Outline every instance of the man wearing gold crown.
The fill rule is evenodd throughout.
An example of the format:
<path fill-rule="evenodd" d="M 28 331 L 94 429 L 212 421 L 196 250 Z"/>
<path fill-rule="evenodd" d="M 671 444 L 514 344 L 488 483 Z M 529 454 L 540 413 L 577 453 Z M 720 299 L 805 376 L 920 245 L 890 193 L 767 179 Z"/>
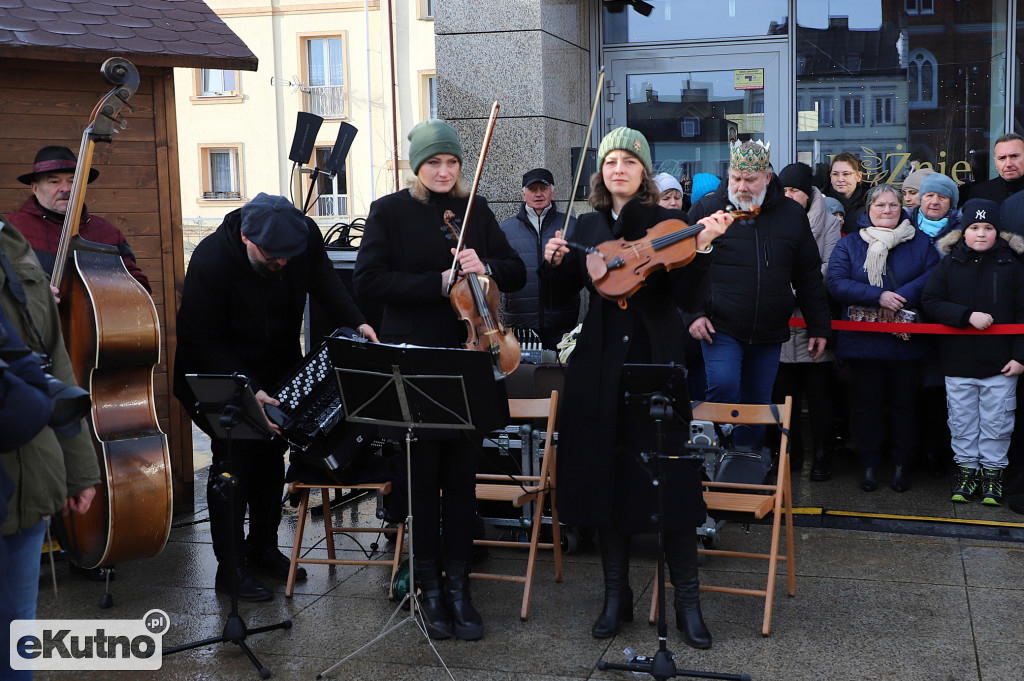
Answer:
<path fill-rule="evenodd" d="M 757 141 L 736 142 L 731 149 L 728 181 L 699 201 L 689 211 L 690 224 L 721 209 L 756 212 L 756 217 L 738 222 L 714 242 L 710 266 L 704 276 L 703 306 L 690 317 L 689 334 L 702 343 L 708 386 L 707 401 L 756 404 L 769 404 L 783 343 L 790 338 L 789 321 L 795 302 L 804 313 L 808 331 L 808 352 L 815 358 L 823 352 L 830 329 L 830 317 L 821 270 L 821 260 L 803 207 L 786 196 L 770 168 L 770 145 Z"/>

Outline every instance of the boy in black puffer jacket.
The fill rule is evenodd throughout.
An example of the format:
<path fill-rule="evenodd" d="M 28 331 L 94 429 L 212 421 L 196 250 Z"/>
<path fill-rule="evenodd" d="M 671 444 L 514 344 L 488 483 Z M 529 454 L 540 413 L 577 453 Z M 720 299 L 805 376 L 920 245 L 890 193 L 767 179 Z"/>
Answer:
<path fill-rule="evenodd" d="M 1017 377 L 1024 371 L 1024 335 L 940 335 L 940 358 L 945 381 L 954 459 L 958 465 L 952 502 L 966 502 L 980 490 L 985 505 L 997 506 L 1002 503 L 1003 473 L 1008 463 L 1007 454 L 1014 425 Z M 938 242 L 940 251 L 949 253 L 934 270 L 923 292 L 922 305 L 927 316 L 937 322 L 961 328 L 972 327 L 983 330 L 994 324 L 1024 323 L 1024 268 L 1014 255 L 1024 252 L 1024 238 L 1015 234 L 999 233 L 1000 220 L 998 203 L 982 199 L 970 199 L 963 207 L 963 234 L 954 231 Z"/>

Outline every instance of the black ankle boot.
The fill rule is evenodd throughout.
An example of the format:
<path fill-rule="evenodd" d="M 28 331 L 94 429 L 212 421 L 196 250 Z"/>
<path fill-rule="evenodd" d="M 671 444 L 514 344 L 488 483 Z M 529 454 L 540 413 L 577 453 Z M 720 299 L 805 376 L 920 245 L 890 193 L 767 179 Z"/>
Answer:
<path fill-rule="evenodd" d="M 445 561 L 445 582 L 447 603 L 452 616 L 452 623 L 455 636 L 461 640 L 478 640 L 484 636 L 484 624 L 481 616 L 472 604 L 469 586 L 468 569 L 468 563 L 456 561 Z"/>
<path fill-rule="evenodd" d="M 875 468 L 869 466 L 863 468 L 860 483 L 860 488 L 866 492 L 874 492 L 877 488 L 877 478 Z"/>
<path fill-rule="evenodd" d="M 814 449 L 814 453 L 811 472 L 810 473 L 810 480 L 817 482 L 826 481 L 831 478 L 831 469 L 829 457 L 824 445 L 820 443 L 816 443 Z"/>
<path fill-rule="evenodd" d="M 665 534 L 665 556 L 671 581 L 675 588 L 674 605 L 677 627 L 682 634 L 684 641 L 688 646 L 699 649 L 709 649 L 712 645 L 712 637 L 702 617 L 699 594 L 698 556 L 695 536 L 684 532 L 670 532 Z"/>
<path fill-rule="evenodd" d="M 599 538 L 605 586 L 605 595 L 603 609 L 592 629 L 592 635 L 599 639 L 611 638 L 618 633 L 623 622 L 631 622 L 633 618 L 633 594 L 628 582 L 629 536 L 614 530 L 600 530 Z"/>
<path fill-rule="evenodd" d="M 415 571 L 415 586 L 419 592 L 418 599 L 420 612 L 423 616 L 425 625 L 430 638 L 440 640 L 450 638 L 453 633 L 452 617 L 442 591 L 438 566 L 435 560 L 414 559 Z"/>
<path fill-rule="evenodd" d="M 899 493 L 909 490 L 911 486 L 909 467 L 904 465 L 896 465 L 894 469 L 894 475 L 890 483 L 890 488 Z"/>

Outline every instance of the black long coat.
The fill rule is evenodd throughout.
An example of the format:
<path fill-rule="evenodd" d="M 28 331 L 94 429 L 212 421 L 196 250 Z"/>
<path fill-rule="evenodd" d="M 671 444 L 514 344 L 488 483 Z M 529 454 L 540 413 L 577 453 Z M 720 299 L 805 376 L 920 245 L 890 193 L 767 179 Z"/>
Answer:
<path fill-rule="evenodd" d="M 706 263 L 706 256 L 698 255 L 687 267 L 651 275 L 643 288 L 630 298 L 626 309 L 599 296 L 587 274 L 584 254 L 574 250 L 556 267 L 545 266 L 541 274 L 551 278 L 552 286 L 587 285 L 591 292 L 590 306 L 567 369 L 561 412 L 557 466 L 557 501 L 562 522 L 585 527 L 615 527 L 628 533 L 655 531 L 651 516 L 657 509 L 655 491 L 647 468 L 637 459 L 640 448 L 651 449 L 654 437 L 654 425 L 627 413 L 622 406 L 620 380 L 624 363 L 683 363 L 682 325 L 677 306 L 691 306 L 690 296 Z M 656 206 L 646 207 L 633 199 L 615 222 L 607 211 L 581 215 L 572 236 L 574 242 L 592 246 L 621 236 L 631 241 L 643 237 L 648 229 L 666 218 L 685 219 L 685 214 Z M 688 462 L 665 462 L 666 529 L 676 529 L 700 525 L 706 516 L 698 471 Z M 677 423 L 668 434 L 672 453 L 680 453 L 680 437 L 685 441 L 685 424 Z"/>
<path fill-rule="evenodd" d="M 379 336 L 380 340 L 392 343 L 407 343 L 432 347 L 461 347 L 467 336 L 466 323 L 459 320 L 447 297 L 443 295 L 441 274 L 452 265 L 452 243 L 443 222 L 444 211 L 451 210 L 460 218 L 465 214 L 467 199 L 432 194 L 428 202 L 419 201 L 406 189 L 380 198 L 371 204 L 353 275 L 355 291 L 361 300 L 379 302 L 385 305 Z M 464 245 L 475 250 L 482 261 L 491 267 L 494 280 L 502 292 L 519 290 L 526 282 L 526 269 L 517 252 L 510 246 L 483 197 L 478 196 L 475 201 Z"/>
<path fill-rule="evenodd" d="M 229 213 L 217 230 L 198 245 L 191 258 L 185 279 L 177 319 L 178 341 L 174 372 L 174 393 L 198 423 L 204 422 L 194 411 L 195 398 L 185 378 L 188 373 L 243 374 L 251 379 L 254 392 L 262 389 L 272 393 L 301 359 L 300 332 L 307 293 L 327 310 L 336 326 L 359 327 L 365 320 L 330 264 L 319 228 L 309 218 L 307 249 L 290 260 L 277 276 L 263 277 L 253 269 L 240 236 L 241 214 L 239 209 Z"/>

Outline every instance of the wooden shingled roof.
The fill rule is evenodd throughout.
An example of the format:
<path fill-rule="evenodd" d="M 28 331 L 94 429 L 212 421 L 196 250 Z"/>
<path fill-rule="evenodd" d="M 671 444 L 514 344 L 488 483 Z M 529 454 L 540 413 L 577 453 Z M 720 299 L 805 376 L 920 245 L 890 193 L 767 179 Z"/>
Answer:
<path fill-rule="evenodd" d="M 94 55 L 101 61 L 111 56 L 123 56 L 139 66 L 209 68 L 256 71 L 258 59 L 244 43 L 203 0 L 0 0 L 0 57 L 60 61 L 81 60 L 84 54 Z"/>

